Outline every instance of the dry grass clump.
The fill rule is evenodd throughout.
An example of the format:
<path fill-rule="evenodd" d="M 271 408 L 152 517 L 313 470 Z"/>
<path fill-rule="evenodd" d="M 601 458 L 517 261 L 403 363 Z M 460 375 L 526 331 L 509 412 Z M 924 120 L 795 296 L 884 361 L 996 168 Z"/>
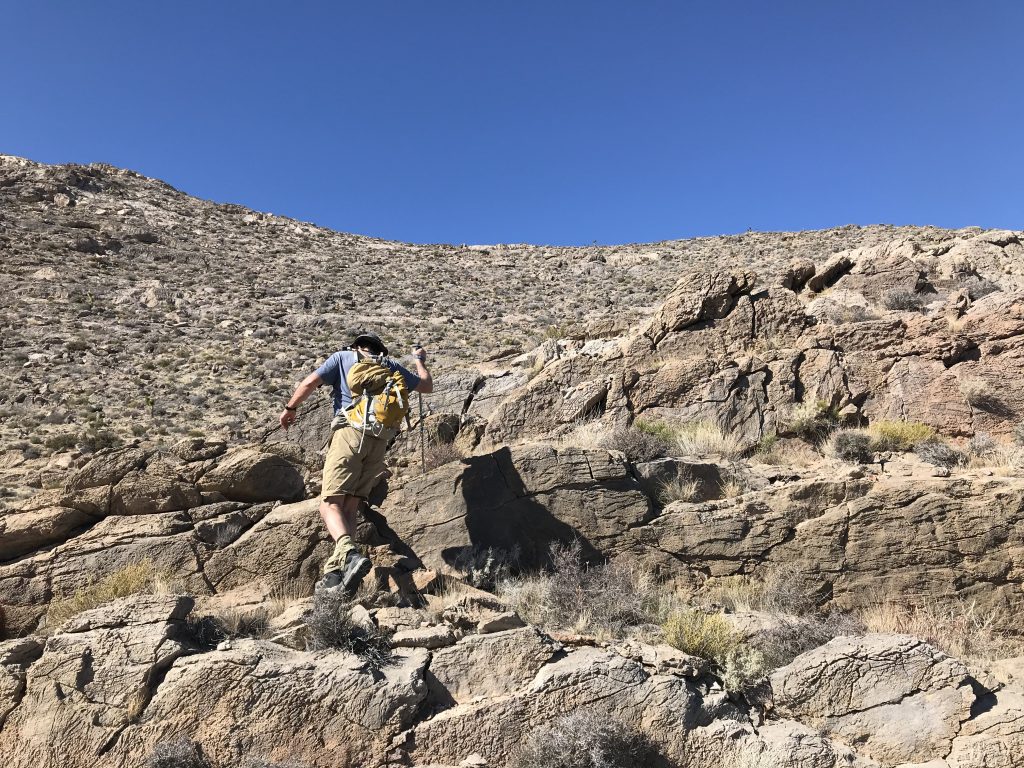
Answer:
<path fill-rule="evenodd" d="M 766 570 L 761 578 L 749 576 L 733 576 L 717 579 L 709 585 L 706 594 L 708 600 L 728 610 L 743 612 L 763 611 L 775 614 L 805 615 L 816 611 L 821 601 L 821 591 L 819 583 L 802 573 L 789 568 L 774 567 Z"/>
<path fill-rule="evenodd" d="M 866 464 L 872 462 L 872 437 L 868 432 L 858 429 L 842 429 L 834 432 L 825 443 L 824 448 L 825 454 L 843 461 L 858 464 Z"/>
<path fill-rule="evenodd" d="M 800 467 L 808 467 L 817 464 L 821 459 L 821 454 L 812 446 L 802 441 L 792 439 L 780 441 L 777 436 L 769 435 L 760 441 L 755 451 L 754 458 L 763 463 L 777 466 Z"/>
<path fill-rule="evenodd" d="M 986 380 L 965 378 L 958 382 L 961 393 L 970 405 L 981 410 L 998 410 L 1000 405 L 999 398 Z"/>
<path fill-rule="evenodd" d="M 579 544 L 553 545 L 550 555 L 550 570 L 513 579 L 500 583 L 496 592 L 527 621 L 543 628 L 569 630 L 602 638 L 623 637 L 632 632 L 636 633 L 661 622 L 673 597 L 657 584 L 650 573 L 639 567 L 615 563 L 589 565 L 583 562 Z"/>
<path fill-rule="evenodd" d="M 304 618 L 309 631 L 309 650 L 341 650 L 353 653 L 376 669 L 390 664 L 393 656 L 389 637 L 373 625 L 365 625 L 354 622 L 352 612 L 355 602 L 340 589 L 319 591 L 315 594 L 312 607 Z"/>
<path fill-rule="evenodd" d="M 137 594 L 160 594 L 169 586 L 170 580 L 166 575 L 157 573 L 150 561 L 144 560 L 132 563 L 106 576 L 77 589 L 73 594 L 52 600 L 49 605 L 45 621 L 46 628 L 55 628 L 83 612 L 95 608 L 119 598 Z"/>
<path fill-rule="evenodd" d="M 936 438 L 936 433 L 933 428 L 921 422 L 901 421 L 880 421 L 871 425 L 868 429 L 871 439 L 871 451 L 876 452 L 903 452 L 912 450 L 917 444 Z"/>
<path fill-rule="evenodd" d="M 838 419 L 836 411 L 828 401 L 821 400 L 797 403 L 790 412 L 783 428 L 783 432 L 814 442 L 818 442 L 825 438 L 835 427 Z"/>
<path fill-rule="evenodd" d="M 676 501 L 690 502 L 699 497 L 700 482 L 681 474 L 669 479 L 664 480 L 657 485 L 657 497 L 660 504 L 664 506 Z"/>
<path fill-rule="evenodd" d="M 742 445 L 734 435 L 725 433 L 720 427 L 706 422 L 699 422 L 680 425 L 674 432 L 673 446 L 678 455 L 720 455 L 727 458 L 737 458 L 745 451 Z"/>
<path fill-rule="evenodd" d="M 514 752 L 506 764 L 508 768 L 538 768 L 549 766 L 553 768 L 633 768 L 658 764 L 660 754 L 657 748 L 639 729 L 610 717 L 607 713 L 585 710 L 577 710 L 534 729 Z"/>
<path fill-rule="evenodd" d="M 944 605 L 931 601 L 916 607 L 883 599 L 860 612 L 860 618 L 869 632 L 875 632 L 912 635 L 926 641 L 952 656 L 968 661 L 985 661 L 1024 654 L 1024 643 L 1001 636 L 994 628 L 1003 618 L 1001 609 L 983 613 L 974 601 L 960 600 Z"/>
<path fill-rule="evenodd" d="M 247 637 L 258 638 L 265 638 L 269 631 L 270 614 L 267 609 L 262 607 L 250 609 L 231 607 L 204 615 L 190 614 L 187 620 L 190 634 L 195 642 L 202 648 L 213 648 L 225 640 Z"/>
<path fill-rule="evenodd" d="M 720 614 L 691 609 L 685 609 L 672 613 L 662 626 L 665 642 L 686 653 L 714 661 L 720 667 L 725 667 L 728 655 L 739 645 L 740 639 L 732 629 L 728 621 Z"/>
<path fill-rule="evenodd" d="M 428 440 L 423 453 L 423 463 L 424 471 L 428 472 L 438 467 L 463 458 L 460 453 L 452 443 L 445 442 L 434 440 Z"/>

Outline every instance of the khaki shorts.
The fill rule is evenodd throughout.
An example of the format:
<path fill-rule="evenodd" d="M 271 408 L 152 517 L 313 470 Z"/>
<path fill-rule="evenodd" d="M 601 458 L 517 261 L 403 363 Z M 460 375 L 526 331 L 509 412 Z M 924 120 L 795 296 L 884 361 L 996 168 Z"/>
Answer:
<path fill-rule="evenodd" d="M 361 451 L 359 448 L 361 433 L 350 425 L 334 430 L 324 465 L 321 500 L 331 496 L 351 495 L 366 499 L 385 471 L 384 457 L 390 436 L 376 437 L 367 432 L 363 438 Z"/>

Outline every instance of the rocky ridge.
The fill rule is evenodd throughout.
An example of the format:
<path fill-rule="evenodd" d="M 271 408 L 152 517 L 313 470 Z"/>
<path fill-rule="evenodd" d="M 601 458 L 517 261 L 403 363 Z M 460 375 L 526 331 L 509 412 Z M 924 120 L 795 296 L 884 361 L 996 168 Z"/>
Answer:
<path fill-rule="evenodd" d="M 592 337 L 623 332 L 655 309 L 684 272 L 723 264 L 757 270 L 765 277 L 785 271 L 794 257 L 820 264 L 840 252 L 906 239 L 905 248 L 935 260 L 954 261 L 958 252 L 981 260 L 979 267 L 1013 283 L 1021 278 L 1011 246 L 993 246 L 978 228 L 956 232 L 933 228 L 851 227 L 815 232 L 737 235 L 647 244 L 584 247 L 413 245 L 338 233 L 292 219 L 193 198 L 157 180 L 106 165 L 52 166 L 0 155 L 0 324 L 7 330 L 0 341 L 0 395 L 6 414 L 0 425 L 0 484 L 15 498 L 31 487 L 53 486 L 90 451 L 122 439 L 172 443 L 194 431 L 236 442 L 262 433 L 297 380 L 362 327 L 377 328 L 400 353 L 417 340 L 431 347 L 440 370 L 523 353 L 544 337 Z"/>

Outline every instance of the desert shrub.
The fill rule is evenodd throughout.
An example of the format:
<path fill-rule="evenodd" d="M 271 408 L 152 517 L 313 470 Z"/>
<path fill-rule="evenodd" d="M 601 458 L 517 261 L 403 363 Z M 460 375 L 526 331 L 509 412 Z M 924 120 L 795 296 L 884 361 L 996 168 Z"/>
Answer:
<path fill-rule="evenodd" d="M 642 419 L 638 419 L 632 424 L 636 429 L 647 434 L 657 437 L 667 444 L 671 443 L 675 435 L 675 430 L 666 423 L 658 421 L 649 421 Z"/>
<path fill-rule="evenodd" d="M 423 455 L 425 471 L 429 471 L 445 464 L 461 459 L 462 457 L 453 444 L 435 440 L 431 440 L 427 442 Z"/>
<path fill-rule="evenodd" d="M 1013 440 L 1016 445 L 1020 446 L 1024 446 L 1024 422 L 1020 422 L 1015 425 L 1013 432 Z"/>
<path fill-rule="evenodd" d="M 830 438 L 825 448 L 827 454 L 846 462 L 862 464 L 870 463 L 872 459 L 872 438 L 868 433 L 862 430 L 837 430 Z"/>
<path fill-rule="evenodd" d="M 838 418 L 834 408 L 826 400 L 804 402 L 796 404 L 790 413 L 784 429 L 788 433 L 807 440 L 818 441 L 827 435 L 835 426 Z"/>
<path fill-rule="evenodd" d="M 493 548 L 465 547 L 453 558 L 452 567 L 458 572 L 463 581 L 477 588 L 492 591 L 496 589 L 499 584 L 511 580 L 519 569 L 520 552 L 517 544 L 512 550 L 508 551 Z"/>
<path fill-rule="evenodd" d="M 964 397 L 971 406 L 984 410 L 995 410 L 1001 405 L 998 398 L 987 381 L 979 379 L 960 379 L 959 388 Z"/>
<path fill-rule="evenodd" d="M 977 432 L 968 443 L 967 451 L 970 456 L 980 458 L 990 457 L 998 453 L 1001 447 L 988 433 L 982 432 Z"/>
<path fill-rule="evenodd" d="M 965 466 L 969 460 L 967 454 L 938 439 L 930 439 L 917 444 L 914 448 L 916 455 L 925 462 L 938 466 L 949 468 Z"/>
<path fill-rule="evenodd" d="M 175 740 L 158 742 L 155 746 L 153 751 L 146 761 L 146 768 L 212 768 L 211 764 L 204 755 L 199 744 L 186 737 L 181 737 Z"/>
<path fill-rule="evenodd" d="M 353 600 L 340 589 L 318 591 L 314 596 L 312 607 L 304 617 L 309 633 L 308 643 L 310 650 L 343 650 L 355 654 L 372 666 L 378 668 L 388 665 L 392 659 L 390 638 L 375 627 L 356 623 L 352 618 Z"/>
<path fill-rule="evenodd" d="M 917 444 L 935 438 L 935 430 L 931 427 L 920 422 L 902 421 L 879 421 L 869 426 L 869 433 L 871 437 L 871 451 L 876 452 L 900 452 L 912 450 Z"/>
<path fill-rule="evenodd" d="M 776 614 L 788 614 L 798 616 L 815 613 L 822 601 L 822 591 L 820 582 L 791 567 L 778 566 L 765 571 L 761 578 L 741 575 L 719 578 L 709 584 L 706 594 L 708 600 L 728 610 L 745 612 L 760 611 Z"/>
<path fill-rule="evenodd" d="M 657 497 L 660 504 L 664 506 L 676 501 L 690 502 L 697 498 L 700 487 L 700 482 L 683 475 L 678 475 L 670 479 L 666 479 L 657 485 Z"/>
<path fill-rule="evenodd" d="M 975 275 L 965 277 L 962 282 L 962 286 L 971 301 L 976 301 L 990 294 L 1001 290 L 1000 286 L 991 280 Z"/>
<path fill-rule="evenodd" d="M 892 289 L 886 291 L 882 294 L 881 301 L 882 305 L 887 309 L 891 310 L 912 311 L 917 311 L 921 309 L 924 303 L 923 297 L 915 292 L 902 289 Z"/>
<path fill-rule="evenodd" d="M 269 629 L 270 615 L 264 607 L 247 610 L 236 608 L 229 608 L 214 613 L 202 615 L 190 614 L 187 620 L 191 636 L 200 647 L 215 647 L 220 641 L 244 637 L 262 638 L 266 636 Z"/>
<path fill-rule="evenodd" d="M 548 629 L 567 629 L 608 637 L 623 637 L 631 629 L 659 623 L 668 597 L 658 586 L 649 572 L 639 567 L 616 563 L 589 565 L 583 562 L 579 543 L 568 545 L 553 545 L 550 555 L 550 570 L 506 581 L 498 585 L 498 594 L 513 606 L 520 615 L 529 622 Z"/>
<path fill-rule="evenodd" d="M 822 316 L 825 321 L 835 325 L 868 321 L 878 319 L 877 315 L 864 306 L 832 302 L 822 309 Z"/>
<path fill-rule="evenodd" d="M 131 595 L 154 592 L 160 576 L 149 561 L 139 561 L 128 565 L 106 576 L 77 589 L 73 594 L 56 598 L 49 603 L 45 622 L 46 626 L 54 628 L 85 611 L 98 607 L 113 600 Z"/>
<path fill-rule="evenodd" d="M 720 614 L 691 609 L 685 609 L 672 613 L 662 626 L 665 642 L 687 654 L 699 656 L 711 660 L 721 668 L 725 667 L 728 655 L 736 649 L 740 641 L 725 618 Z"/>
<path fill-rule="evenodd" d="M 767 676 L 774 669 L 769 664 L 764 654 L 759 648 L 747 643 L 739 643 L 727 652 L 722 662 L 722 683 L 727 691 L 745 691 Z"/>
<path fill-rule="evenodd" d="M 706 455 L 715 454 L 730 458 L 737 457 L 743 453 L 743 447 L 735 435 L 727 434 L 718 426 L 704 422 L 682 424 L 676 431 L 674 437 L 674 448 L 678 455 Z"/>
<path fill-rule="evenodd" d="M 623 452 L 629 461 L 635 463 L 649 461 L 667 456 L 671 450 L 669 444 L 660 436 L 640 428 L 635 424 L 628 427 L 617 427 L 601 441 L 600 447 L 610 450 L 615 450 Z"/>
<path fill-rule="evenodd" d="M 44 442 L 45 447 L 51 451 L 62 451 L 74 448 L 79 444 L 78 435 L 74 433 L 62 433 L 53 435 L 47 437 Z"/>
<path fill-rule="evenodd" d="M 506 764 L 507 768 L 632 768 L 653 765 L 659 763 L 659 752 L 653 743 L 638 729 L 615 719 L 607 714 L 586 710 L 579 710 L 558 718 L 532 731 L 514 752 Z"/>

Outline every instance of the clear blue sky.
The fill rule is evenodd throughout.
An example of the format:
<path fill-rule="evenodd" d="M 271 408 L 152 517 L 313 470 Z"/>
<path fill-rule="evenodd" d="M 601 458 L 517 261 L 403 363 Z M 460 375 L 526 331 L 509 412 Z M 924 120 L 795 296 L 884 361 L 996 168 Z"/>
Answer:
<path fill-rule="evenodd" d="M 622 243 L 757 230 L 791 230 L 874 223 L 1024 228 L 1024 2 L 947 0 L 748 2 L 461 1 L 193 2 L 0 0 L 4 32 L 0 55 L 0 151 L 47 162 L 108 162 L 160 178 L 191 194 L 296 217 L 340 230 L 416 242 Z"/>

